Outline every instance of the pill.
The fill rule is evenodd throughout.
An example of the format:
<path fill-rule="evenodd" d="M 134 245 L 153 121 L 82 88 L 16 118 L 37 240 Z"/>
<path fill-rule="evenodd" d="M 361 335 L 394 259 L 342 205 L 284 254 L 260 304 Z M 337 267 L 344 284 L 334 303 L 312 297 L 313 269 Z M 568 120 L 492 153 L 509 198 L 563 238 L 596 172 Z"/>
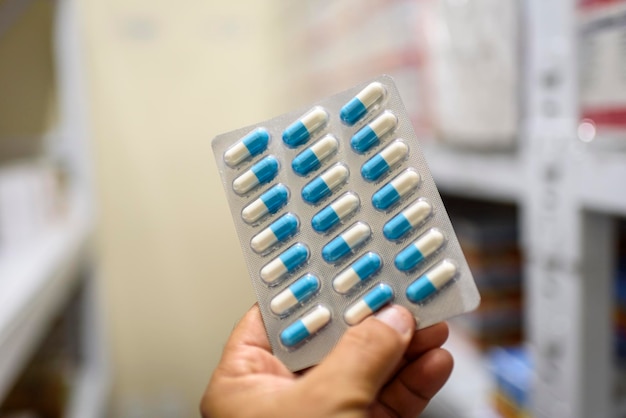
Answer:
<path fill-rule="evenodd" d="M 383 228 L 383 233 L 386 238 L 390 240 L 395 240 L 400 238 L 410 231 L 418 226 L 432 214 L 432 206 L 426 201 L 420 199 L 408 207 L 385 224 Z"/>
<path fill-rule="evenodd" d="M 233 181 L 233 188 L 236 193 L 241 194 L 245 194 L 260 184 L 267 183 L 274 179 L 278 172 L 279 166 L 278 161 L 272 156 L 268 156 L 252 166 L 251 168 Z"/>
<path fill-rule="evenodd" d="M 263 194 L 257 199 L 243 209 L 242 216 L 245 222 L 250 223 L 256 222 L 269 213 L 276 213 L 287 201 L 289 197 L 288 189 L 283 184 L 279 184 L 274 186 Z"/>
<path fill-rule="evenodd" d="M 349 175 L 349 171 L 344 165 L 338 164 L 329 169 L 303 187 L 301 194 L 304 200 L 309 203 L 314 204 L 330 194 L 337 188 L 347 181 Z"/>
<path fill-rule="evenodd" d="M 361 171 L 363 178 L 369 181 L 376 181 L 384 174 L 389 171 L 392 167 L 405 158 L 408 152 L 408 146 L 403 141 L 395 141 L 362 165 Z"/>
<path fill-rule="evenodd" d="M 382 265 L 382 261 L 379 255 L 372 252 L 368 252 L 360 258 L 349 267 L 336 276 L 333 282 L 333 288 L 339 293 L 344 294 L 349 292 L 355 285 L 368 279 L 380 269 Z"/>
<path fill-rule="evenodd" d="M 300 303 L 304 302 L 316 293 L 320 288 L 320 280 L 315 276 L 310 274 L 306 274 L 274 297 L 270 303 L 270 308 L 272 312 L 278 315 L 283 315 Z"/>
<path fill-rule="evenodd" d="M 312 171 L 320 167 L 323 161 L 335 153 L 338 148 L 338 141 L 333 135 L 327 135 L 307 149 L 295 157 L 292 162 L 292 169 L 298 174 L 304 176 L 308 174 Z"/>
<path fill-rule="evenodd" d="M 262 128 L 258 128 L 247 135 L 227 150 L 224 154 L 224 161 L 231 167 L 235 167 L 243 161 L 252 156 L 255 156 L 264 152 L 267 148 L 270 137 L 268 131 Z"/>
<path fill-rule="evenodd" d="M 414 303 L 418 303 L 422 302 L 444 286 L 456 275 L 457 269 L 455 265 L 450 260 L 444 260 L 438 264 L 408 286 L 406 291 L 406 295 L 409 300 Z"/>
<path fill-rule="evenodd" d="M 379 116 L 367 125 L 357 132 L 354 135 L 351 139 L 351 146 L 356 152 L 363 153 L 367 151 L 373 146 L 378 144 L 383 136 L 395 128 L 397 124 L 397 119 L 395 115 L 389 111 L 385 111 Z"/>
<path fill-rule="evenodd" d="M 284 215 L 270 225 L 251 239 L 251 246 L 254 251 L 258 253 L 263 253 L 277 243 L 287 240 L 297 232 L 299 225 L 299 219 L 294 215 L 289 213 Z"/>
<path fill-rule="evenodd" d="M 395 259 L 395 264 L 399 271 L 405 271 L 410 270 L 415 267 L 421 262 L 439 249 L 444 244 L 445 238 L 442 232 L 436 229 L 431 229 L 416 240 L 400 252 Z"/>
<path fill-rule="evenodd" d="M 366 114 L 369 109 L 383 97 L 385 93 L 385 89 L 382 84 L 378 82 L 375 82 L 368 85 L 346 104 L 341 108 L 340 115 L 341 120 L 350 125 L 354 124 Z"/>
<path fill-rule="evenodd" d="M 346 310 L 344 317 L 345 321 L 350 325 L 356 325 L 368 316 L 376 312 L 391 301 L 394 295 L 391 287 L 385 284 L 379 284 L 368 292 L 357 302 Z"/>
<path fill-rule="evenodd" d="M 284 143 L 291 147 L 296 147 L 308 141 L 311 136 L 319 129 L 320 129 L 327 123 L 328 115 L 324 109 L 320 107 L 315 107 L 298 120 L 285 129 L 282 136 Z"/>
<path fill-rule="evenodd" d="M 357 210 L 360 204 L 359 198 L 355 195 L 351 193 L 346 193 L 329 205 L 313 216 L 311 221 L 313 229 L 318 232 L 325 232 L 346 218 Z"/>
<path fill-rule="evenodd" d="M 420 181 L 420 177 L 418 173 L 411 170 L 407 170 L 395 178 L 372 195 L 372 202 L 374 207 L 380 210 L 385 210 L 417 188 Z"/>
<path fill-rule="evenodd" d="M 274 284 L 288 273 L 295 271 L 299 267 L 308 259 L 310 253 L 308 248 L 306 245 L 298 243 L 288 249 L 279 256 L 270 262 L 261 269 L 260 275 L 263 281 L 269 284 Z"/>
<path fill-rule="evenodd" d="M 280 335 L 281 342 L 288 347 L 294 347 L 309 337 L 317 332 L 330 322 L 331 316 L 330 310 L 323 306 L 318 306 L 306 314 L 301 318 L 283 330 Z"/>
<path fill-rule="evenodd" d="M 355 249 L 367 240 L 371 234 L 371 230 L 368 224 L 360 222 L 356 223 L 324 246 L 322 250 L 322 258 L 328 262 L 333 262 L 337 261 Z"/>

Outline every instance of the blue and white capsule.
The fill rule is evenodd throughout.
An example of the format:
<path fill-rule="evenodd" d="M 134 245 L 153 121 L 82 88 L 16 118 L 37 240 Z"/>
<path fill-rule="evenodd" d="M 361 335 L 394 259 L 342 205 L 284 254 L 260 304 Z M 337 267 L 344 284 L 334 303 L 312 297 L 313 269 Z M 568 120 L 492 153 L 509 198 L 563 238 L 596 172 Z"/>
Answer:
<path fill-rule="evenodd" d="M 310 252 L 307 246 L 301 243 L 297 243 L 285 251 L 280 255 L 262 268 L 260 274 L 262 280 L 269 285 L 275 284 L 286 275 L 296 270 L 308 260 Z"/>
<path fill-rule="evenodd" d="M 333 287 L 338 293 L 345 294 L 351 291 L 356 285 L 369 279 L 382 268 L 382 258 L 377 254 L 372 252 L 368 252 L 360 258 L 349 267 L 336 276 L 333 282 Z"/>
<path fill-rule="evenodd" d="M 346 182 L 349 176 L 349 171 L 347 167 L 342 164 L 337 164 L 326 171 L 303 187 L 301 194 L 304 201 L 311 204 L 316 204 L 325 197 L 331 194 L 334 190 L 338 188 Z"/>
<path fill-rule="evenodd" d="M 265 129 L 259 128 L 254 130 L 232 146 L 225 152 L 223 157 L 226 164 L 233 168 L 239 165 L 240 163 L 249 158 L 263 153 L 267 148 L 270 138 L 270 133 Z"/>
<path fill-rule="evenodd" d="M 311 172 L 319 168 L 326 159 L 335 154 L 338 148 L 338 140 L 332 135 L 326 135 L 320 140 L 295 157 L 292 162 L 292 168 L 298 175 L 305 176 Z"/>
<path fill-rule="evenodd" d="M 378 82 L 373 82 L 367 86 L 362 90 L 344 106 L 340 109 L 340 117 L 343 122 L 348 125 L 353 125 L 366 115 L 366 114 L 374 105 L 382 100 L 386 92 L 384 86 Z"/>
<path fill-rule="evenodd" d="M 324 260 L 330 263 L 333 263 L 339 260 L 356 249 L 368 239 L 371 235 L 371 228 L 365 223 L 361 222 L 357 222 L 327 244 L 322 248 L 322 256 Z"/>
<path fill-rule="evenodd" d="M 449 260 L 446 259 L 441 262 L 428 271 L 407 287 L 406 295 L 409 300 L 414 303 L 422 303 L 434 294 L 441 289 L 455 277 L 457 273 L 457 268 L 455 264 Z"/>
<path fill-rule="evenodd" d="M 271 182 L 277 175 L 279 168 L 279 163 L 272 155 L 264 158 L 254 165 L 248 170 L 238 177 L 233 182 L 233 188 L 236 193 L 242 195 L 250 191 L 259 185 L 262 184 Z"/>
<path fill-rule="evenodd" d="M 361 299 L 346 310 L 344 314 L 345 321 L 350 325 L 356 325 L 370 315 L 378 311 L 393 300 L 394 294 L 392 289 L 389 285 L 381 283 L 376 286 L 364 295 Z"/>
<path fill-rule="evenodd" d="M 398 121 L 397 117 L 389 111 L 386 111 L 360 130 L 355 133 L 351 140 L 351 145 L 354 151 L 360 153 L 364 153 L 374 146 L 379 144 L 384 136 L 396 128 Z"/>
<path fill-rule="evenodd" d="M 291 147 L 296 147 L 307 142 L 314 133 L 324 127 L 328 121 L 328 113 L 321 107 L 317 106 L 312 109 L 295 122 L 287 127 L 284 131 L 282 137 L 285 144 Z"/>
<path fill-rule="evenodd" d="M 311 222 L 313 229 L 318 232 L 325 232 L 329 230 L 340 222 L 347 218 L 359 208 L 360 202 L 358 196 L 352 193 L 346 193 L 329 205 L 313 216 Z"/>
<path fill-rule="evenodd" d="M 290 348 L 296 346 L 319 331 L 331 321 L 331 314 L 329 309 L 320 305 L 309 312 L 292 324 L 283 330 L 280 335 L 280 339 L 283 345 Z"/>
<path fill-rule="evenodd" d="M 383 233 L 386 238 L 390 240 L 397 240 L 401 238 L 411 231 L 420 226 L 427 219 L 432 215 L 432 206 L 426 201 L 422 199 L 419 199 L 386 223 L 383 228 Z"/>
<path fill-rule="evenodd" d="M 421 179 L 419 174 L 412 170 L 406 170 L 376 192 L 372 197 L 372 203 L 375 208 L 381 210 L 386 210 L 400 200 L 414 191 L 418 186 Z"/>
<path fill-rule="evenodd" d="M 278 212 L 287 202 L 289 198 L 289 193 L 288 188 L 281 184 L 277 184 L 264 193 L 257 199 L 247 206 L 242 211 L 242 217 L 246 223 L 252 224 L 258 221 L 266 215 Z"/>
<path fill-rule="evenodd" d="M 445 244 L 445 236 L 439 229 L 430 229 L 416 240 L 397 254 L 394 263 L 397 269 L 401 271 L 407 271 L 417 267 L 420 263 L 440 249 Z"/>
<path fill-rule="evenodd" d="M 370 181 L 375 181 L 388 172 L 397 164 L 406 158 L 409 151 L 408 145 L 402 141 L 394 141 L 369 160 L 365 162 L 361 168 L 361 173 L 364 179 Z"/>
<path fill-rule="evenodd" d="M 277 315 L 284 315 L 300 304 L 304 303 L 319 291 L 320 287 L 320 280 L 315 276 L 310 274 L 306 274 L 274 297 L 270 303 L 270 308 L 273 313 Z"/>
<path fill-rule="evenodd" d="M 270 225 L 252 238 L 251 243 L 251 248 L 257 253 L 262 254 L 275 245 L 280 242 L 284 242 L 294 235 L 295 235 L 299 227 L 299 219 L 293 214 L 289 213 L 284 215 Z"/>

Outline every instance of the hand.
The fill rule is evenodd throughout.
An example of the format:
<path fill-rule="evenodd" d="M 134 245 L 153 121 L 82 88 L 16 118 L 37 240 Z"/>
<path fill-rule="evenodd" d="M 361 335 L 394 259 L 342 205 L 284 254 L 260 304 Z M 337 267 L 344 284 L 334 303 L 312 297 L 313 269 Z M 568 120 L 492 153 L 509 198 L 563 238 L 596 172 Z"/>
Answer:
<path fill-rule="evenodd" d="M 259 308 L 256 304 L 236 326 L 225 347 L 221 361 L 216 368 L 202 400 L 201 411 L 204 418 L 243 417 L 417 417 L 450 376 L 453 363 L 451 355 L 440 347 L 447 339 L 448 329 L 444 322 L 416 332 L 414 319 L 407 309 L 397 305 L 386 308 L 346 332 L 332 352 L 318 365 L 301 374 L 293 374 L 272 353 L 264 328 Z"/>

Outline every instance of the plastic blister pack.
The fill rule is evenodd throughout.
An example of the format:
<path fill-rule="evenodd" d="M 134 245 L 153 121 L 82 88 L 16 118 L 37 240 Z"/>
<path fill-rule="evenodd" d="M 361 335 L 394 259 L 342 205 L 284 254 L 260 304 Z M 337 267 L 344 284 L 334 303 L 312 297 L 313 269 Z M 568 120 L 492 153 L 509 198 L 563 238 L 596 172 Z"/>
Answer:
<path fill-rule="evenodd" d="M 293 371 L 317 364 L 333 347 L 346 330 L 391 302 L 405 306 L 414 314 L 422 328 L 475 308 L 480 298 L 472 277 L 395 85 L 389 76 L 381 77 L 320 101 L 309 107 L 251 126 L 218 136 L 213 141 L 213 150 L 273 351 Z"/>

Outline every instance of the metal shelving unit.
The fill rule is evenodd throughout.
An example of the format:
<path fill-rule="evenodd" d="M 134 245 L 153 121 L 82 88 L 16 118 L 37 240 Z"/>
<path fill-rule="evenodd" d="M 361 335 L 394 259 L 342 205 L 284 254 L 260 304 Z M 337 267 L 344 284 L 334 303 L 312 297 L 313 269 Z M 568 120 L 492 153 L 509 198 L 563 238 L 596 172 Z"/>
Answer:
<path fill-rule="evenodd" d="M 525 255 L 526 333 L 535 366 L 532 417 L 619 417 L 620 402 L 612 397 L 613 368 L 611 307 L 615 241 L 613 216 L 626 216 L 626 190 L 622 184 L 626 176 L 626 153 L 606 151 L 577 139 L 578 126 L 576 40 L 576 2 L 572 0 L 551 1 L 529 0 L 522 3 L 526 20 L 525 37 L 524 123 L 517 152 L 503 155 L 476 154 L 427 146 L 427 157 L 435 178 L 442 191 L 480 199 L 517 202 L 522 211 L 523 244 Z M 476 379 L 481 383 L 484 373 L 479 368 L 468 374 L 454 371 L 450 388 L 444 388 L 437 403 L 454 403 L 463 413 L 459 416 L 480 417 L 472 406 L 480 394 L 463 395 L 458 387 L 467 386 Z M 453 341 L 448 346 L 457 357 L 457 363 L 482 363 L 481 357 L 469 355 Z"/>
<path fill-rule="evenodd" d="M 77 202 L 72 209 L 67 219 L 45 232 L 36 244 L 16 253 L 5 254 L 0 260 L 0 306 L 0 399 L 3 398 L 16 376 L 29 359 L 42 336 L 49 325 L 50 320 L 64 303 L 76 284 L 77 271 L 86 251 L 87 240 L 91 230 L 91 220 Z"/>
<path fill-rule="evenodd" d="M 96 269 L 90 243 L 95 223 L 91 173 L 89 159 L 89 132 L 87 99 L 85 87 L 78 2 L 74 0 L 63 0 L 55 3 L 54 39 L 56 75 L 55 83 L 58 90 L 59 122 L 48 135 L 55 139 L 47 151 L 55 158 L 60 158 L 67 163 L 71 186 L 66 205 L 69 209 L 62 221 L 41 232 L 36 241 L 18 250 L 4 252 L 0 259 L 0 400 L 2 400 L 41 343 L 54 318 L 60 313 L 78 287 L 82 288 L 80 304 L 81 329 L 79 333 L 81 357 L 80 367 L 72 384 L 66 416 L 71 418 L 105 416 L 110 377 L 106 351 L 104 326 L 101 310 Z"/>

